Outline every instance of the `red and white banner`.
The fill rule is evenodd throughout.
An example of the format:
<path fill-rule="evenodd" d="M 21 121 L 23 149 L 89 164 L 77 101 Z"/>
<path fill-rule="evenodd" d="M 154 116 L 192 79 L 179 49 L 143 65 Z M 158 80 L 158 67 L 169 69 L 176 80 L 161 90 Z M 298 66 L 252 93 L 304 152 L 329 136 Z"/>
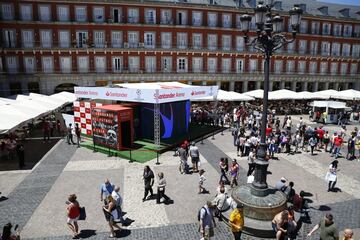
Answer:
<path fill-rule="evenodd" d="M 199 86 L 185 85 L 188 86 L 183 88 L 179 87 L 173 87 L 171 86 L 167 87 L 166 83 L 162 83 L 164 84 L 159 84 L 160 88 L 146 88 L 148 87 L 141 88 L 141 85 L 136 86 L 139 88 L 125 88 L 113 87 L 114 88 L 107 87 L 75 87 L 75 96 L 78 98 L 99 99 L 132 102 L 157 103 L 164 103 L 178 101 L 189 100 L 204 97 L 217 95 L 218 90 L 218 86 Z"/>

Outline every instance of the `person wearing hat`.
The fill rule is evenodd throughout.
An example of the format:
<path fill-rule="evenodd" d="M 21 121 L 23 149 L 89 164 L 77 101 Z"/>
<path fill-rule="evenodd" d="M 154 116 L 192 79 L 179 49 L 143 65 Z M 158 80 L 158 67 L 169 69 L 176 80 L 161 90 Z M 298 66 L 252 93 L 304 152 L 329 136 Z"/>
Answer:
<path fill-rule="evenodd" d="M 244 226 L 243 206 L 243 204 L 239 203 L 238 203 L 235 209 L 231 212 L 229 220 L 229 225 L 230 223 L 232 234 L 233 232 L 234 238 L 236 240 L 240 240 L 241 238 L 242 230 Z"/>
<path fill-rule="evenodd" d="M 284 191 L 286 187 L 285 182 L 286 184 L 286 180 L 287 181 L 285 177 L 281 177 L 280 181 L 277 182 L 275 186 L 275 188 L 281 191 Z"/>

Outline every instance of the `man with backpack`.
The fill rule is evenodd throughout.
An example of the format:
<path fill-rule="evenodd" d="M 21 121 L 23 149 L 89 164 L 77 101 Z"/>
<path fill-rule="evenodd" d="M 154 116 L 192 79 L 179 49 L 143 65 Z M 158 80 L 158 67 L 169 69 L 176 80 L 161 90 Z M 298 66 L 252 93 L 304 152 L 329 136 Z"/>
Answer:
<path fill-rule="evenodd" d="M 215 206 L 210 202 L 212 201 L 207 201 L 207 203 L 199 210 L 198 214 L 199 228 L 199 233 L 200 231 L 202 237 L 201 240 L 210 240 L 214 235 L 214 227 L 216 227 L 216 225 L 214 217 L 213 212 L 216 206 Z"/>

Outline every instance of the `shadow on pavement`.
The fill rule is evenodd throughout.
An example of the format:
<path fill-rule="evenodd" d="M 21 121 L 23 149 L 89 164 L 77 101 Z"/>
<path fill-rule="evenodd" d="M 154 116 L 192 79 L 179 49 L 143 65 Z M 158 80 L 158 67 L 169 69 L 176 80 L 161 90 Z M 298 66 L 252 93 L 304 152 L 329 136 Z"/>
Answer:
<path fill-rule="evenodd" d="M 96 230 L 88 229 L 82 229 L 80 232 L 79 237 L 82 238 L 88 238 L 96 235 Z"/>
<path fill-rule="evenodd" d="M 122 229 L 124 230 L 117 230 L 115 231 L 116 235 L 116 238 L 121 238 L 129 236 L 131 233 L 131 231 L 127 229 Z"/>
<path fill-rule="evenodd" d="M 4 196 L 1 196 L 0 198 L 0 202 L 7 200 L 8 200 L 8 198 Z"/>

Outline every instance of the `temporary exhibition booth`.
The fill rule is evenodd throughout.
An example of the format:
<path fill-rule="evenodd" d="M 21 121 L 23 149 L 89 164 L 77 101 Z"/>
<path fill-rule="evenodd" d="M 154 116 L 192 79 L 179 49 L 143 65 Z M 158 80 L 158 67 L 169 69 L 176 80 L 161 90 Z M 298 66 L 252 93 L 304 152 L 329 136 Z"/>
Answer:
<path fill-rule="evenodd" d="M 343 113 L 347 110 L 349 110 L 352 108 L 346 107 L 346 102 L 330 101 L 314 101 L 312 104 L 314 114 L 313 119 L 316 119 L 316 116 L 317 112 L 320 112 L 321 116 L 318 120 L 318 121 L 326 123 L 337 123 L 338 121 L 338 114 Z M 322 113 L 326 112 L 325 113 L 325 114 Z M 325 115 L 325 120 L 324 118 Z"/>

